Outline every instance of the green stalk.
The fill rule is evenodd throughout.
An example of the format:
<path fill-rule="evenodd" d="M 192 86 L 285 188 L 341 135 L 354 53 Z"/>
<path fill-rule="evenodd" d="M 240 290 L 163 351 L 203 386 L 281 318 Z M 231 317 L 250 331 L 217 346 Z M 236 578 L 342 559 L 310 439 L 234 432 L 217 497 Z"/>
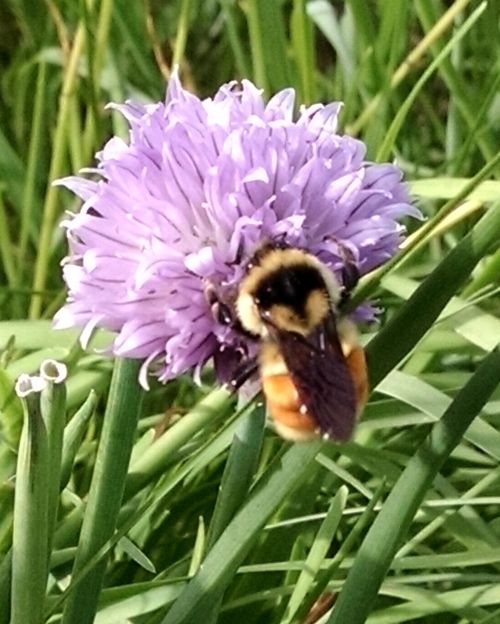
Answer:
<path fill-rule="evenodd" d="M 231 393 L 225 388 L 217 388 L 200 401 L 185 415 L 147 449 L 131 466 L 126 485 L 126 497 L 128 498 L 136 493 L 156 476 L 166 470 L 176 452 L 199 431 L 211 422 L 215 422 L 225 415 L 229 417 L 231 413 L 233 402 Z"/>
<path fill-rule="evenodd" d="M 468 88 L 467 77 L 461 75 L 449 59 L 445 59 L 439 68 L 439 72 L 450 91 L 453 95 L 457 110 L 470 130 L 474 128 L 478 120 L 486 118 L 480 116 L 477 106 L 478 100 L 475 96 L 476 84 L 472 90 Z M 418 16 L 424 30 L 430 30 L 436 18 L 435 3 L 431 0 L 415 0 L 415 11 Z M 478 132 L 474 134 L 474 139 L 485 160 L 493 158 L 497 150 L 493 137 L 485 132 Z M 440 42 L 435 42 L 432 47 L 436 53 L 439 49 Z M 487 14 L 484 19 L 488 19 Z"/>
<path fill-rule="evenodd" d="M 51 552 L 52 537 L 57 517 L 60 490 L 62 450 L 66 413 L 66 390 L 65 381 L 67 374 L 66 366 L 54 360 L 45 360 L 40 367 L 41 377 L 46 380 L 47 385 L 42 391 L 40 398 L 40 405 L 41 415 L 46 427 L 48 442 L 48 462 L 49 466 L 48 487 L 48 552 Z"/>
<path fill-rule="evenodd" d="M 265 53 L 263 39 L 262 26 L 259 11 L 259 0 L 247 0 L 243 6 L 246 12 L 250 41 L 251 53 L 251 57 L 253 61 L 253 78 L 255 83 L 264 89 L 267 94 L 269 91 L 269 83 L 266 70 Z"/>
<path fill-rule="evenodd" d="M 10 602 L 12 579 L 12 546 L 4 555 L 0 564 L 0 624 L 10 624 L 11 622 L 10 614 L 11 600 Z"/>
<path fill-rule="evenodd" d="M 81 443 L 86 428 L 89 420 L 94 413 L 97 402 L 97 396 L 94 390 L 91 390 L 86 400 L 74 415 L 66 426 L 64 431 L 62 452 L 60 478 L 60 489 L 62 490 L 67 484 L 70 478 L 72 469 L 76 455 Z"/>
<path fill-rule="evenodd" d="M 265 409 L 261 406 L 247 414 L 237 428 L 228 456 L 207 539 L 207 553 L 220 536 L 236 512 L 246 499 L 259 460 L 265 425 Z"/>
<path fill-rule="evenodd" d="M 143 395 L 138 383 L 138 374 L 141 363 L 139 360 L 129 360 L 117 359 L 115 364 L 93 476 L 72 575 L 74 578 L 100 548 L 110 539 L 114 532 L 122 499 L 130 456 Z M 78 592 L 71 594 L 65 606 L 62 624 L 91 624 L 94 619 L 106 564 L 105 558 L 81 582 Z"/>
<path fill-rule="evenodd" d="M 484 264 L 465 289 L 463 295 L 467 297 L 492 284 L 498 284 L 500 273 L 500 248 L 488 258 L 485 258 Z"/>
<path fill-rule="evenodd" d="M 48 516 L 47 509 L 49 485 L 49 449 L 46 425 L 40 414 L 40 392 L 45 384 L 41 378 L 24 375 L 17 380 L 16 391 L 23 401 L 24 415 L 24 423 L 20 442 L 17 467 L 14 509 L 12 561 L 11 624 L 42 624 L 48 571 Z"/>
<path fill-rule="evenodd" d="M 265 422 L 265 408 L 261 406 L 247 413 L 235 432 L 222 478 L 218 495 L 207 538 L 206 551 L 209 552 L 238 510 L 244 503 L 248 495 L 252 480 L 255 475 L 261 451 Z M 222 592 L 216 597 L 214 596 L 205 616 L 205 624 L 217 623 L 223 596 Z"/>
<path fill-rule="evenodd" d="M 224 15 L 227 34 L 232 51 L 234 55 L 236 67 L 240 76 L 251 76 L 251 67 L 246 50 L 246 42 L 243 41 L 238 31 L 238 25 L 236 17 L 235 0 L 220 0 L 221 10 Z"/>
<path fill-rule="evenodd" d="M 375 507 L 385 492 L 385 488 L 386 484 L 384 479 L 369 501 L 368 504 L 348 534 L 340 545 L 338 550 L 329 563 L 328 567 L 319 573 L 312 590 L 303 601 L 295 615 L 295 622 L 303 622 L 314 603 L 327 588 L 330 581 L 334 576 L 342 563 L 351 551 L 360 540 L 365 531 L 367 525 L 373 522 Z"/>
<path fill-rule="evenodd" d="M 7 279 L 8 286 L 12 289 L 16 286 L 16 267 L 14 247 L 10 236 L 11 228 L 9 224 L 3 198 L 4 185 L 2 184 L 0 188 L 0 255 L 2 260 L 3 270 Z"/>
<path fill-rule="evenodd" d="M 397 549 L 408 530 L 413 518 L 433 480 L 449 455 L 460 442 L 465 432 L 500 382 L 500 351 L 497 347 L 486 357 L 464 388 L 458 394 L 439 422 L 434 425 L 430 433 L 412 458 L 391 492 L 361 546 L 327 624 L 363 624 L 371 610 L 382 582 L 390 566 Z"/>
<path fill-rule="evenodd" d="M 173 60 L 172 58 L 173 65 L 180 64 L 184 57 L 189 27 L 191 8 L 191 0 L 181 0 L 181 7 L 179 19 L 177 25 L 177 32 L 173 54 Z"/>
<path fill-rule="evenodd" d="M 42 139 L 42 132 L 43 124 L 46 123 L 45 112 L 47 81 L 47 63 L 40 61 L 38 71 L 36 88 L 34 100 L 33 116 L 26 174 L 22 205 L 19 245 L 19 255 L 17 275 L 17 285 L 21 286 L 23 282 L 23 273 L 27 267 L 27 251 L 30 229 L 33 225 L 33 212 L 35 205 L 35 192 L 36 178 L 39 162 Z"/>
<path fill-rule="evenodd" d="M 349 491 L 344 484 L 337 491 L 331 502 L 324 518 L 318 529 L 298 578 L 294 585 L 294 589 L 289 599 L 285 613 L 280 624 L 291 624 L 297 612 L 306 599 L 308 594 L 313 589 L 317 577 L 333 540 L 335 534 L 342 519 L 342 515 L 345 509 Z"/>
<path fill-rule="evenodd" d="M 312 103 L 315 99 L 315 64 L 314 33 L 312 23 L 306 12 L 305 0 L 294 0 L 293 8 L 291 18 L 291 36 L 293 49 L 301 85 L 300 94 L 302 103 Z"/>

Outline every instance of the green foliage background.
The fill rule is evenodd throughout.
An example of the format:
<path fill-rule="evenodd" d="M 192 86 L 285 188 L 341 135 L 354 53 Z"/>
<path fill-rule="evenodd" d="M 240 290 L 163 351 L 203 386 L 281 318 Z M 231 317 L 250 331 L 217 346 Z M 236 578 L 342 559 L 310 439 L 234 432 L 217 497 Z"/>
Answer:
<path fill-rule="evenodd" d="M 163 623 L 338 624 L 415 622 L 449 624 L 500 622 L 500 357 L 499 353 L 500 217 L 500 4 L 494 0 L 371 0 L 170 0 L 45 0 L 5 0 L 0 7 L 0 468 L 0 624 Z M 265 412 L 258 400 L 235 405 L 235 398 L 216 386 L 208 369 L 199 388 L 188 375 L 144 394 L 137 385 L 138 362 L 113 361 L 92 349 L 82 352 L 76 331 L 52 331 L 49 319 L 65 300 L 59 265 L 66 249 L 59 222 L 64 212 L 79 207 L 69 193 L 50 185 L 54 179 L 93 164 L 93 155 L 112 134 L 127 136 L 123 119 L 103 107 L 110 101 L 162 99 L 170 70 L 178 62 L 184 85 L 203 96 L 211 95 L 222 82 L 247 76 L 269 95 L 282 87 L 295 86 L 300 103 L 343 100 L 342 128 L 366 141 L 370 160 L 397 159 L 427 220 L 408 224 L 411 234 L 397 259 L 362 280 L 353 299 L 376 298 L 384 309 L 379 326 L 364 331 L 374 391 L 353 441 L 341 446 L 321 441 L 290 446 L 265 427 Z M 37 373 L 42 362 L 50 386 L 21 403 L 13 391 L 20 373 Z M 67 364 L 68 382 L 58 383 L 48 357 Z M 324 613 L 312 620 L 311 607 L 320 595 Z M 103 346 L 107 336 L 97 333 L 91 347 Z"/>

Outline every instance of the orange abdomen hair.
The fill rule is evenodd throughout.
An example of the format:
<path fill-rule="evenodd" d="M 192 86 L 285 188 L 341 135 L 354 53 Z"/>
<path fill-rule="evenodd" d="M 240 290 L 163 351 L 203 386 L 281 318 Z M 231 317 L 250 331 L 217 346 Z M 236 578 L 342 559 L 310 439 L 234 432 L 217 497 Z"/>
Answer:
<path fill-rule="evenodd" d="M 288 439 L 309 439 L 318 435 L 317 426 L 312 416 L 307 412 L 301 412 L 301 404 L 299 396 L 295 386 L 292 381 L 290 374 L 279 374 L 263 376 L 262 381 L 263 390 L 266 397 L 268 408 L 274 421 L 277 431 L 284 437 Z"/>
<path fill-rule="evenodd" d="M 355 346 L 346 357 L 346 362 L 352 378 L 356 395 L 356 399 L 358 407 L 358 415 L 368 400 L 369 392 L 368 374 L 364 349 L 360 346 Z"/>

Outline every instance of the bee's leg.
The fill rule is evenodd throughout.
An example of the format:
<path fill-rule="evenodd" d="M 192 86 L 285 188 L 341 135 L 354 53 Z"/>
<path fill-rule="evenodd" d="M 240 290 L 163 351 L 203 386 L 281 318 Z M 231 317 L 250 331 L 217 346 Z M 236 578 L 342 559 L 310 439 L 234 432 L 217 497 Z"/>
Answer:
<path fill-rule="evenodd" d="M 256 340 L 256 337 L 243 328 L 239 319 L 236 314 L 233 306 L 221 300 L 213 284 L 209 282 L 206 282 L 205 287 L 205 297 L 211 309 L 212 316 L 216 322 L 222 325 L 228 326 L 236 332 L 252 340 Z"/>
<path fill-rule="evenodd" d="M 360 276 L 359 270 L 355 261 L 355 258 L 351 250 L 339 240 L 335 238 L 334 241 L 338 248 L 340 254 L 343 260 L 343 265 L 341 270 L 342 282 L 342 289 L 340 305 L 341 307 L 346 304 L 350 297 L 351 292 L 353 291 L 359 280 Z"/>
<path fill-rule="evenodd" d="M 232 390 L 236 391 L 251 377 L 257 372 L 259 367 L 258 363 L 257 358 L 252 358 L 243 361 L 235 370 L 231 379 L 229 385 Z"/>
<path fill-rule="evenodd" d="M 234 321 L 234 315 L 229 305 L 221 301 L 213 284 L 209 282 L 206 282 L 204 291 L 207 302 L 209 304 L 214 320 L 222 325 L 232 325 Z"/>
<path fill-rule="evenodd" d="M 342 269 L 343 295 L 344 297 L 348 297 L 357 284 L 359 280 L 360 276 L 359 270 L 355 263 L 347 261 L 344 265 Z"/>

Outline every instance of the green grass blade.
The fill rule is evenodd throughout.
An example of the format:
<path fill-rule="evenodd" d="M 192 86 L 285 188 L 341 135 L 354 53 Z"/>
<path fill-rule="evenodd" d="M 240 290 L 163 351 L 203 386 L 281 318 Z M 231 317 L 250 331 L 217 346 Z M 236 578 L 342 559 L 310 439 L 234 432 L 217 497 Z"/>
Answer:
<path fill-rule="evenodd" d="M 380 485 L 369 501 L 364 510 L 349 533 L 340 545 L 339 549 L 329 563 L 328 567 L 320 572 L 313 590 L 303 602 L 296 614 L 296 622 L 302 623 L 315 601 L 326 590 L 329 583 L 337 572 L 341 564 L 361 538 L 368 524 L 373 521 L 375 507 L 385 492 L 386 485 L 384 480 Z"/>
<path fill-rule="evenodd" d="M 204 427 L 230 415 L 233 402 L 233 396 L 226 388 L 217 388 L 201 400 L 189 412 L 158 439 L 131 465 L 126 484 L 126 497 L 135 493 L 169 466 L 177 451 L 197 433 Z"/>
<path fill-rule="evenodd" d="M 483 361 L 468 383 L 459 393 L 440 421 L 434 425 L 430 433 L 412 458 L 388 497 L 382 509 L 362 544 L 330 618 L 327 624 L 362 624 L 370 612 L 378 591 L 396 551 L 428 489 L 446 459 L 457 444 L 500 381 L 500 349 L 495 349 Z"/>
<path fill-rule="evenodd" d="M 61 475 L 61 465 L 64 429 L 66 416 L 66 390 L 65 381 L 67 374 L 66 366 L 53 360 L 45 360 L 40 369 L 41 377 L 46 380 L 47 385 L 42 391 L 40 398 L 40 406 L 41 416 L 45 423 L 48 442 L 48 468 L 49 472 L 47 492 L 48 518 L 48 552 L 51 550 L 52 537 L 57 517 L 59 502 Z"/>
<path fill-rule="evenodd" d="M 291 43 L 294 54 L 300 81 L 300 98 L 303 103 L 311 103 L 316 100 L 315 87 L 315 65 L 314 30 L 311 22 L 307 14 L 305 0 L 294 0 L 293 8 L 291 18 Z"/>
<path fill-rule="evenodd" d="M 37 82 L 35 94 L 33 116 L 30 140 L 28 160 L 26 171 L 26 181 L 23 194 L 20 231 L 19 236 L 19 248 L 18 285 L 22 284 L 23 274 L 26 270 L 27 258 L 27 253 L 30 231 L 33 226 L 34 210 L 39 199 L 36 192 L 36 176 L 41 154 L 42 138 L 42 132 L 46 102 L 47 80 L 47 63 L 42 60 L 39 64 L 38 69 Z"/>
<path fill-rule="evenodd" d="M 345 486 L 341 486 L 332 500 L 328 509 L 325 517 L 318 530 L 296 584 L 287 606 L 285 616 L 282 620 L 283 624 L 290 624 L 308 593 L 312 588 L 313 583 L 326 557 L 335 533 L 342 518 L 342 514 L 346 504 L 349 489 Z"/>
<path fill-rule="evenodd" d="M 287 41 L 284 26 L 281 3 L 264 0 L 248 0 L 245 5 L 253 60 L 254 64 L 253 78 L 258 86 L 263 88 L 269 94 L 287 86 L 291 83 L 291 72 L 287 49 Z"/>
<path fill-rule="evenodd" d="M 246 52 L 246 42 L 239 33 L 236 4 L 235 0 L 219 0 L 226 24 L 228 38 L 234 57 L 236 67 L 240 76 L 247 77 L 251 75 L 251 63 Z"/>
<path fill-rule="evenodd" d="M 62 175 L 66 145 L 68 121 L 73 90 L 78 81 L 78 65 L 82 51 L 84 35 L 83 27 L 81 25 L 75 36 L 67 70 L 64 75 L 64 81 L 61 93 L 59 115 L 55 132 L 52 157 L 49 174 L 49 182 L 45 198 L 42 224 L 40 232 L 40 238 L 34 270 L 33 287 L 34 294 L 31 301 L 29 314 L 32 319 L 40 318 L 43 301 L 40 293 L 45 289 L 49 269 L 51 241 L 56 220 L 58 207 L 57 202 L 58 190 L 51 183 Z"/>
<path fill-rule="evenodd" d="M 12 576 L 12 548 L 7 552 L 5 553 L 0 564 L 0 624 L 10 624 L 11 620 L 10 616 L 11 608 L 11 602 L 10 598 L 11 594 Z"/>
<path fill-rule="evenodd" d="M 3 188 L 0 186 L 0 255 L 2 272 L 5 274 L 9 288 L 14 288 L 16 281 L 16 265 L 14 259 L 14 248 L 13 241 L 11 238 L 7 213 L 3 197 Z"/>
<path fill-rule="evenodd" d="M 60 488 L 63 489 L 67 484 L 70 478 L 74 461 L 82 440 L 88 423 L 90 419 L 94 414 L 97 401 L 97 395 L 92 389 L 88 397 L 74 415 L 66 426 L 64 431 L 61 463 Z"/>
<path fill-rule="evenodd" d="M 259 460 L 264 432 L 265 418 L 265 407 L 260 406 L 246 414 L 243 418 L 235 432 L 224 471 L 207 539 L 206 551 L 209 552 L 247 497 Z M 205 623 L 217 622 L 222 597 L 222 593 L 218 599 L 214 599 L 212 604 L 205 616 Z"/>
<path fill-rule="evenodd" d="M 137 360 L 124 360 L 118 359 L 115 365 L 93 477 L 73 570 L 73 576 L 77 574 L 108 539 L 112 536 L 117 520 L 125 484 L 125 480 L 143 394 L 138 385 L 138 374 L 141 362 Z M 104 560 L 82 581 L 77 592 L 70 595 L 65 606 L 62 623 L 67 624 L 91 624 L 94 618 L 106 563 Z"/>
<path fill-rule="evenodd" d="M 264 430 L 265 418 L 265 409 L 261 406 L 245 415 L 235 433 L 222 479 L 219 493 L 210 526 L 207 542 L 207 551 L 209 551 L 220 536 L 248 495 L 248 491 L 256 469 L 260 454 Z"/>
<path fill-rule="evenodd" d="M 473 132 L 476 125 L 487 119 L 487 115 L 481 115 L 477 103 L 487 103 L 487 97 L 476 99 L 479 84 L 469 84 L 469 78 L 464 70 L 465 63 L 458 64 L 462 72 L 452 63 L 451 59 L 446 58 L 439 68 L 439 72 L 444 80 L 452 95 L 452 101 L 460 115 L 460 121 L 462 125 L 468 126 L 471 132 L 471 138 L 477 143 L 485 161 L 492 159 L 497 151 L 497 147 L 490 132 Z M 416 0 L 415 5 L 415 11 L 425 31 L 431 29 L 436 17 L 436 4 L 429 0 Z M 494 16 L 488 15 L 488 11 L 492 9 L 492 4 L 488 3 L 485 8 L 484 21 L 495 20 Z M 440 47 L 440 42 L 436 42 L 433 47 L 436 53 Z"/>

